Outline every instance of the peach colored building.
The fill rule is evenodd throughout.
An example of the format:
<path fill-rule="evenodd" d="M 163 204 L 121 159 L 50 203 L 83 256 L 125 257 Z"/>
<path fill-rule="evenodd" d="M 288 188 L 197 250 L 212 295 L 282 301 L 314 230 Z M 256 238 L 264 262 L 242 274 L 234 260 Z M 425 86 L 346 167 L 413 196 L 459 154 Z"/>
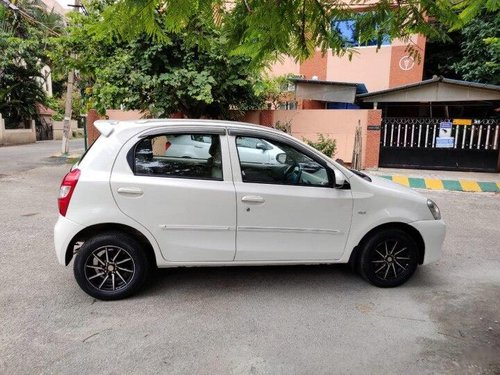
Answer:
<path fill-rule="evenodd" d="M 71 10 L 62 6 L 61 3 L 56 0 L 42 0 L 47 10 L 47 11 L 57 13 L 62 16 L 63 16 Z M 71 1 L 67 1 L 67 4 L 72 4 L 75 2 Z"/>
<path fill-rule="evenodd" d="M 279 76 L 289 74 L 300 75 L 305 79 L 315 79 L 326 81 L 364 83 L 369 93 L 411 83 L 421 82 L 423 75 L 423 63 L 426 39 L 422 36 L 414 36 L 411 42 L 419 52 L 419 58 L 411 57 L 407 50 L 407 44 L 399 40 L 388 41 L 378 49 L 374 46 L 362 46 L 354 47 L 354 53 L 351 59 L 345 55 L 341 57 L 333 55 L 331 49 L 324 54 L 319 50 L 309 59 L 301 63 L 295 61 L 289 57 L 284 57 L 270 68 L 270 76 Z"/>

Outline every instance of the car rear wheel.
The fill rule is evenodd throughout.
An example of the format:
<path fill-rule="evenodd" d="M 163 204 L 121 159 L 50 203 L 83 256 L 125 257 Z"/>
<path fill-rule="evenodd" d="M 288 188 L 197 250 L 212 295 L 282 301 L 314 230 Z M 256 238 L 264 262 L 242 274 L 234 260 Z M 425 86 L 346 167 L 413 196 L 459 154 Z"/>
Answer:
<path fill-rule="evenodd" d="M 366 241 L 362 249 L 358 265 L 358 269 L 361 276 L 374 285 L 383 288 L 399 286 L 406 282 L 414 273 L 418 264 L 418 248 L 414 239 L 407 233 L 398 229 L 387 229 L 376 233 Z"/>
<path fill-rule="evenodd" d="M 74 262 L 74 273 L 77 283 L 86 293 L 95 298 L 103 300 L 118 300 L 132 295 L 144 284 L 149 270 L 149 265 L 147 257 L 141 245 L 132 237 L 126 234 L 118 232 L 108 232 L 96 236 L 86 241 L 79 250 Z"/>

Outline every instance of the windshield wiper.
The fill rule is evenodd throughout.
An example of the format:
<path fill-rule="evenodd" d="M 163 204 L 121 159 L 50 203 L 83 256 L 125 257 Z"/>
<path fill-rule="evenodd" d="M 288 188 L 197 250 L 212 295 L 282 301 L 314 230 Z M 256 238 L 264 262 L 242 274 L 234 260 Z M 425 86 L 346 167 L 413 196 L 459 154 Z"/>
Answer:
<path fill-rule="evenodd" d="M 362 178 L 370 182 L 372 182 L 372 180 L 369 176 L 362 172 L 361 171 L 349 168 L 350 171 Z"/>

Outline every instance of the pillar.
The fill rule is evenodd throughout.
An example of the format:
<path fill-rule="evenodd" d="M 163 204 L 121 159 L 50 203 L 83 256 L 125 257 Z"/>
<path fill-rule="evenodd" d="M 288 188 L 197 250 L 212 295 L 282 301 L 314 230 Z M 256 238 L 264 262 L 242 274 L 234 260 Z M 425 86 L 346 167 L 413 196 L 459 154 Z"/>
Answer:
<path fill-rule="evenodd" d="M 88 112 L 86 121 L 87 131 L 87 144 L 89 148 L 99 136 L 100 134 L 98 130 L 94 127 L 94 122 L 100 119 L 99 115 L 95 109 L 90 109 Z"/>
<path fill-rule="evenodd" d="M 382 114 L 381 110 L 369 110 L 368 115 L 367 128 L 366 135 L 367 133 L 365 156 L 363 163 L 363 168 L 378 168 L 379 163 L 380 145 L 381 130 Z"/>
<path fill-rule="evenodd" d="M 260 125 L 266 126 L 269 127 L 274 127 L 274 111 L 272 110 L 261 110 L 259 116 L 259 121 Z"/>

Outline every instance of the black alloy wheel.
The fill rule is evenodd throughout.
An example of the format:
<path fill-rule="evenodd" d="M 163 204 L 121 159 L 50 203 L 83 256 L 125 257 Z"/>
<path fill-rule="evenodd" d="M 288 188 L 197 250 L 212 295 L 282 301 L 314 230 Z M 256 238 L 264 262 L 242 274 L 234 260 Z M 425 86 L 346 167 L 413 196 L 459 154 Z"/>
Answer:
<path fill-rule="evenodd" d="M 418 264 L 418 248 L 414 239 L 407 233 L 399 229 L 387 229 L 376 233 L 364 244 L 358 264 L 358 270 L 363 277 L 374 285 L 381 287 L 393 287 L 401 285 L 407 281 L 414 273 Z"/>
<path fill-rule="evenodd" d="M 127 297 L 136 292 L 144 283 L 149 271 L 149 263 L 146 255 L 140 243 L 130 236 L 120 232 L 108 232 L 96 236 L 86 241 L 79 250 L 74 262 L 74 275 L 79 285 L 86 293 L 95 298 L 103 300 L 115 300 Z"/>

